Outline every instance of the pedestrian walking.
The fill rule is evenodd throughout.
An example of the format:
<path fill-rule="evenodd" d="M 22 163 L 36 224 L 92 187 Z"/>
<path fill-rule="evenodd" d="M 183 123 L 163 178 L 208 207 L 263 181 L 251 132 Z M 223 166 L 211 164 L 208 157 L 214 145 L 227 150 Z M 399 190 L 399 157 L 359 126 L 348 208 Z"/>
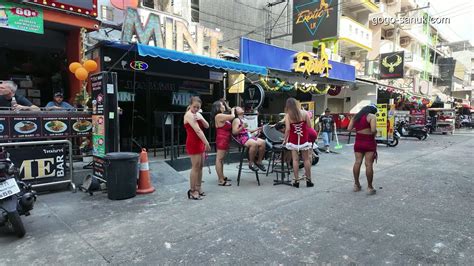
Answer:
<path fill-rule="evenodd" d="M 289 98 L 286 102 L 285 111 L 285 147 L 291 151 L 294 176 L 293 186 L 297 188 L 299 187 L 299 151 L 302 155 L 304 164 L 305 176 L 307 187 L 313 187 L 314 185 L 311 180 L 311 164 L 310 149 L 312 148 L 312 144 L 309 140 L 309 125 L 311 125 L 310 119 L 308 113 L 300 108 L 297 100 L 293 98 Z"/>
<path fill-rule="evenodd" d="M 188 199 L 201 200 L 205 193 L 201 190 L 202 176 L 202 170 L 204 163 L 205 152 L 210 150 L 210 146 L 208 140 L 207 140 L 203 131 L 204 128 L 209 128 L 209 125 L 200 112 L 202 102 L 201 102 L 200 98 L 195 96 L 191 98 L 191 101 L 187 111 L 184 117 L 184 125 L 187 134 L 186 143 L 186 149 L 191 160 L 192 166 L 190 174 L 190 189 L 187 193 Z"/>
<path fill-rule="evenodd" d="M 223 101 L 219 100 L 214 102 L 211 111 L 211 117 L 213 117 L 214 123 L 216 130 L 216 146 L 217 150 L 215 166 L 218 177 L 218 185 L 223 186 L 231 186 L 230 179 L 224 176 L 223 167 L 224 169 L 224 159 L 227 152 L 229 148 L 230 144 L 232 129 L 232 125 L 231 121 L 235 118 L 235 110 L 233 107 L 230 111 L 230 115 L 225 113 L 227 108 Z"/>
<path fill-rule="evenodd" d="M 360 169 L 363 161 L 365 160 L 366 173 L 367 179 L 367 194 L 374 195 L 376 192 L 372 185 L 374 172 L 373 171 L 373 163 L 377 158 L 377 144 L 375 138 L 377 132 L 376 127 L 376 117 L 377 109 L 375 105 L 369 105 L 362 108 L 349 123 L 348 130 L 351 131 L 352 129 L 356 129 L 356 135 L 354 147 L 355 161 L 353 168 L 354 182 L 353 192 L 357 192 L 361 190 L 361 186 L 359 181 Z"/>
<path fill-rule="evenodd" d="M 319 120 L 319 130 L 321 134 L 324 144 L 326 152 L 327 153 L 331 152 L 330 151 L 329 149 L 332 135 L 334 128 L 334 120 L 332 116 L 331 114 L 330 116 L 330 110 L 331 109 L 327 108 L 324 113 L 325 114 L 321 116 Z"/>

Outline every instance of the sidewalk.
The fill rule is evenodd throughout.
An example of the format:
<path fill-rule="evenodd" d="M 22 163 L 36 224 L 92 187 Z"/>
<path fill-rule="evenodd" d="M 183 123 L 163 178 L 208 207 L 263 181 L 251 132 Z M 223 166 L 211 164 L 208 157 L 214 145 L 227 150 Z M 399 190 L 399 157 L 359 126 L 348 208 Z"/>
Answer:
<path fill-rule="evenodd" d="M 31 216 L 23 218 L 27 232 L 25 239 L 17 239 L 0 229 L 1 265 L 24 264 L 79 265 L 90 264 L 202 264 L 286 264 L 309 263 L 411 264 L 426 263 L 473 264 L 472 174 L 474 170 L 471 154 L 474 147 L 474 134 L 460 134 L 453 136 L 434 136 L 425 141 L 403 140 L 397 148 L 379 147 L 379 161 L 375 168 L 375 180 L 376 196 L 352 192 L 352 169 L 353 159 L 352 146 L 345 145 L 339 154 L 322 154 L 319 164 L 312 169 L 315 188 L 306 188 L 303 181 L 299 189 L 283 185 L 273 186 L 274 175 L 260 175 L 261 186 L 257 186 L 254 173 L 244 173 L 239 187 L 236 186 L 237 164 L 225 165 L 225 174 L 234 181 L 231 187 L 218 187 L 214 167 L 210 175 L 205 167 L 203 188 L 207 195 L 203 201 L 187 200 L 186 193 L 188 186 L 188 171 L 177 173 L 164 164 L 154 163 L 150 165 L 156 192 L 121 201 L 108 200 L 106 194 L 100 192 L 92 196 L 82 193 L 59 192 L 40 196 Z M 362 187 L 366 184 L 362 171 Z"/>

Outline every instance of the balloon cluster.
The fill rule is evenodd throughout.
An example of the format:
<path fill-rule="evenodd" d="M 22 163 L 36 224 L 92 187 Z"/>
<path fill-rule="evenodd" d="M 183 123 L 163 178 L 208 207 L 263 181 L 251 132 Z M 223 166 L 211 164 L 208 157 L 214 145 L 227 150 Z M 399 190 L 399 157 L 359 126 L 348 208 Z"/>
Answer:
<path fill-rule="evenodd" d="M 69 69 L 75 76 L 78 80 L 82 81 L 86 80 L 89 74 L 89 72 L 94 72 L 97 68 L 97 63 L 93 60 L 86 60 L 82 65 L 78 62 L 74 62 L 69 65 Z"/>

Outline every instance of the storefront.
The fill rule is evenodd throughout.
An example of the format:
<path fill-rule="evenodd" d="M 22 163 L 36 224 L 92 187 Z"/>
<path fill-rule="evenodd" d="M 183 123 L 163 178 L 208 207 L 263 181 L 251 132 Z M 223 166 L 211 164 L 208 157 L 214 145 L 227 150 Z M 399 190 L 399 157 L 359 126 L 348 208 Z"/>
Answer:
<path fill-rule="evenodd" d="M 176 135 L 173 141 L 177 145 L 185 140 L 185 135 L 182 129 L 182 118 L 185 112 L 191 96 L 199 96 L 203 102 L 202 108 L 207 119 L 213 102 L 225 97 L 224 81 L 227 71 L 257 75 L 266 75 L 267 71 L 265 68 L 171 50 L 163 48 L 139 44 L 131 44 L 127 45 L 108 42 L 101 42 L 89 52 L 99 59 L 102 71 L 111 71 L 117 73 L 118 81 L 118 104 L 123 111 L 120 117 L 120 128 L 121 150 L 133 150 L 131 139 L 137 144 L 147 148 L 168 146 L 172 126 Z M 231 105 L 235 105 L 237 101 L 228 95 L 227 99 L 231 101 Z M 211 129 L 208 133 L 212 140 L 215 134 Z M 167 138 L 163 142 L 163 126 Z"/>
<path fill-rule="evenodd" d="M 266 90 L 266 97 L 260 113 L 278 113 L 283 112 L 287 97 L 294 97 L 302 102 L 310 102 L 314 103 L 314 110 L 310 110 L 316 115 L 322 114 L 329 105 L 341 105 L 341 108 L 337 107 L 332 113 L 343 112 L 347 98 L 337 99 L 338 104 L 333 104 L 334 100 L 340 94 L 354 86 L 355 80 L 355 69 L 353 66 L 329 60 L 323 43 L 319 48 L 319 56 L 306 52 L 299 52 L 271 45 L 248 39 L 242 38 L 240 50 L 241 52 L 241 62 L 251 64 L 267 67 L 269 70 L 268 76 L 260 79 L 260 82 Z"/>
<path fill-rule="evenodd" d="M 74 6 L 65 4 L 60 1 L 25 1 L 21 4 L 1 0 L 0 5 L 0 15 L 2 19 L 0 26 L 0 62 L 0 80 L 14 80 L 19 86 L 17 93 L 23 95 L 32 101 L 32 103 L 40 107 L 44 106 L 52 100 L 54 92 L 63 92 L 66 100 L 74 104 L 75 95 L 80 91 L 80 83 L 68 69 L 68 62 L 80 61 L 81 51 L 81 28 L 93 30 L 99 27 L 95 18 L 97 9 L 95 0 L 81 1 Z"/>

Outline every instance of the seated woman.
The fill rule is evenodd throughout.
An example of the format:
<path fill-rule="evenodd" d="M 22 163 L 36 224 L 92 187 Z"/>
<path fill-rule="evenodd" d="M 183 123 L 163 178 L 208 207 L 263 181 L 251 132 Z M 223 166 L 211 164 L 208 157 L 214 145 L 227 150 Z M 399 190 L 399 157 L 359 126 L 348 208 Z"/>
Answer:
<path fill-rule="evenodd" d="M 259 170 L 266 171 L 265 167 L 262 163 L 265 153 L 265 146 L 266 144 L 264 140 L 257 137 L 252 133 L 259 132 L 260 128 L 249 132 L 244 126 L 243 120 L 244 114 L 244 110 L 240 107 L 235 107 L 235 114 L 236 118 L 232 121 L 232 133 L 240 144 L 248 148 L 249 152 L 249 168 L 253 171 L 257 171 Z M 254 161 L 258 153 L 258 158 L 256 162 Z"/>

